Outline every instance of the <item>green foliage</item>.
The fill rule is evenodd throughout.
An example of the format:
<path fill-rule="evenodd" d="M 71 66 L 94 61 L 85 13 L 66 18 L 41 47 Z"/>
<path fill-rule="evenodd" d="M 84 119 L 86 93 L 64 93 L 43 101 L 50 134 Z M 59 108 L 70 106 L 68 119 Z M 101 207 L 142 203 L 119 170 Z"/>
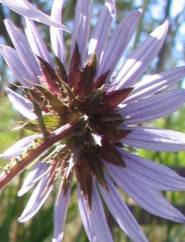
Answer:
<path fill-rule="evenodd" d="M 17 116 L 17 112 L 16 112 L 13 110 L 9 101 L 5 96 L 1 96 L 0 94 L 0 101 L 1 105 L 0 110 L 0 115 L 1 119 L 0 124 L 0 146 L 0 152 L 1 152 L 6 148 L 10 146 L 10 144 L 13 144 L 15 140 L 19 138 L 20 136 L 19 134 L 11 130 L 15 125 L 16 123 Z"/>

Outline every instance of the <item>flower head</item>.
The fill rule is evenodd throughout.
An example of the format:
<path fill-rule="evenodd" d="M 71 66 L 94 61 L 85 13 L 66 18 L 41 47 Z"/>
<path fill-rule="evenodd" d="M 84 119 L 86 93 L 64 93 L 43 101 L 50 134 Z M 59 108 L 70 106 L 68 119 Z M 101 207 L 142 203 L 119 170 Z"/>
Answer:
<path fill-rule="evenodd" d="M 58 242 L 62 241 L 65 220 L 71 192 L 71 185 L 76 177 L 79 208 L 83 224 L 90 241 L 113 242 L 102 204 L 102 199 L 106 204 L 110 212 L 123 231 L 135 242 L 148 241 L 118 191 L 118 186 L 131 197 L 145 210 L 155 215 L 178 222 L 185 222 L 185 217 L 161 195 L 161 191 L 168 190 L 185 190 L 185 179 L 166 167 L 144 159 L 130 152 L 130 147 L 149 149 L 159 151 L 176 151 L 185 149 L 185 135 L 179 132 L 169 130 L 157 129 L 141 125 L 144 122 L 168 115 L 182 105 L 185 100 L 185 91 L 178 89 L 174 86 L 185 74 L 185 67 L 181 67 L 154 75 L 149 76 L 147 80 L 139 80 L 150 63 L 160 51 L 167 33 L 168 27 L 167 21 L 152 32 L 149 36 L 128 58 L 118 70 L 117 66 L 135 31 L 142 11 L 134 11 L 119 23 L 111 36 L 111 24 L 116 13 L 115 0 L 107 0 L 99 15 L 96 26 L 90 34 L 90 0 L 77 0 L 73 32 L 71 34 L 71 48 L 69 54 L 65 48 L 63 32 L 70 30 L 62 24 L 61 14 L 63 6 L 63 0 L 54 0 L 50 17 L 38 10 L 26 0 L 15 1 L 2 0 L 0 1 L 14 11 L 25 17 L 25 34 L 9 20 L 5 20 L 5 25 L 13 44 L 14 48 L 7 46 L 1 46 L 0 52 L 20 84 L 20 93 L 16 93 L 11 89 L 7 89 L 8 98 L 27 119 L 20 128 L 31 130 L 34 134 L 19 141 L 0 156 L 4 159 L 12 160 L 10 169 L 0 176 L 0 188 L 2 188 L 19 173 L 25 170 L 28 165 L 33 164 L 33 168 L 26 178 L 18 194 L 22 196 L 32 188 L 35 187 L 26 207 L 19 219 L 22 223 L 33 217 L 41 207 L 55 187 L 59 185 L 59 190 L 54 210 L 54 231 L 53 242 Z M 38 21 L 50 26 L 50 33 L 53 59 L 42 39 L 36 26 L 32 20 Z M 67 54 L 71 57 L 66 58 Z"/>

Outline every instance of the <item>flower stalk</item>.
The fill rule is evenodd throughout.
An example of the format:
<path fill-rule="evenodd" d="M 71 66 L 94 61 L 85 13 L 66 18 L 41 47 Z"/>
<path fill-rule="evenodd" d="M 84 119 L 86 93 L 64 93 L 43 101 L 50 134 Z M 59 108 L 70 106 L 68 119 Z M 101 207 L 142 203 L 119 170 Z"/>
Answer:
<path fill-rule="evenodd" d="M 57 142 L 63 140 L 61 139 L 66 139 L 70 137 L 75 133 L 74 130 L 78 126 L 74 125 L 67 124 L 65 125 L 49 135 L 45 140 L 34 149 L 28 152 L 22 160 L 21 160 L 12 167 L 10 169 L 0 176 L 0 189 L 3 189 L 12 179 L 25 170 L 27 166 L 31 164 L 34 160 L 38 159 L 41 154 Z"/>

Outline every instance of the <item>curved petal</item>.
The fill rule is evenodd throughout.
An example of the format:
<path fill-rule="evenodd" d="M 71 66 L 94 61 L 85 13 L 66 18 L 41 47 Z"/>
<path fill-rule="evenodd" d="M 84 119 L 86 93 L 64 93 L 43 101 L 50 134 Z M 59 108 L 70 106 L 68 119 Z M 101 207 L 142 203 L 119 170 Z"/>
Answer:
<path fill-rule="evenodd" d="M 55 55 L 59 58 L 60 58 L 61 62 L 65 65 L 66 65 L 66 58 L 65 53 L 66 55 L 65 45 L 64 41 L 63 30 L 60 29 L 52 26 L 50 28 L 50 35 L 51 45 Z M 54 21 L 61 22 L 62 22 L 62 16 L 63 4 L 63 0 L 54 0 L 52 7 L 51 16 L 51 17 Z"/>
<path fill-rule="evenodd" d="M 21 215 L 18 220 L 20 222 L 25 222 L 32 218 L 38 211 L 42 206 L 48 197 L 51 192 L 53 187 L 51 186 L 46 187 L 48 179 L 48 176 L 44 176 L 40 181 L 35 189 L 32 194 L 26 206 L 26 207 Z"/>
<path fill-rule="evenodd" d="M 168 21 L 165 21 L 164 24 L 163 24 L 153 31 L 147 39 L 129 56 L 126 62 L 121 68 L 116 78 L 115 83 L 116 83 L 115 87 L 116 89 L 133 86 L 137 80 L 138 81 L 143 73 L 147 68 L 153 59 L 156 57 L 160 50 L 162 46 L 166 36 L 168 28 Z"/>
<path fill-rule="evenodd" d="M 107 44 L 108 37 L 110 33 L 112 21 L 115 16 L 113 13 L 115 12 L 115 1 L 112 2 L 114 3 L 109 3 L 109 5 L 107 1 L 105 4 L 105 6 L 100 13 L 95 27 L 94 26 L 94 30 L 92 33 L 89 45 L 89 53 L 90 55 L 94 53 L 96 53 L 96 55 L 97 61 L 101 61 L 101 57 L 104 51 L 104 49 Z"/>
<path fill-rule="evenodd" d="M 123 20 L 118 26 L 112 36 L 112 37 L 109 42 L 105 52 L 98 70 L 98 76 L 109 71 L 113 71 L 113 70 L 123 54 L 133 35 L 136 29 L 141 13 L 140 11 L 134 11 L 124 19 Z"/>
<path fill-rule="evenodd" d="M 87 41 L 89 36 L 90 24 L 90 8 L 91 4 L 89 0 L 77 0 L 75 15 L 74 26 L 71 39 L 71 57 L 74 51 L 75 45 L 77 43 L 81 57 L 82 62 L 84 62 L 87 51 Z"/>
<path fill-rule="evenodd" d="M 20 83 L 22 85 L 25 87 L 31 87 L 32 85 L 30 80 L 32 79 L 32 78 L 28 72 L 26 70 L 24 66 L 21 62 L 17 53 L 14 49 L 8 46 L 3 45 L 3 46 L 0 47 L 0 52 L 8 66 Z"/>
<path fill-rule="evenodd" d="M 98 241 L 105 242 L 113 242 L 113 240 L 109 229 L 107 223 L 102 204 L 100 197 L 97 190 L 94 183 L 92 197 L 92 203 L 90 208 L 86 200 L 83 195 L 83 193 L 79 187 L 78 190 L 78 199 L 80 212 L 83 224 L 86 232 L 90 241 L 93 242 L 100 242 Z"/>
<path fill-rule="evenodd" d="M 33 104 L 27 99 L 18 94 L 12 90 L 8 88 L 6 89 L 8 97 L 12 104 L 14 108 L 20 112 L 23 116 L 31 120 L 33 120 L 37 118 L 37 117 L 33 111 Z"/>
<path fill-rule="evenodd" d="M 0 2 L 10 8 L 12 11 L 16 12 L 16 13 L 34 20 L 38 22 L 40 22 L 50 26 L 51 25 L 62 29 L 65 31 L 70 32 L 68 28 L 61 24 L 61 23 L 53 21 L 50 16 L 47 15 L 38 9 L 33 5 L 26 0 L 1 0 Z"/>
<path fill-rule="evenodd" d="M 27 38 L 27 39 L 32 50 L 35 55 L 40 57 L 46 61 L 46 62 L 50 63 L 50 60 L 49 53 L 45 44 L 41 37 L 39 32 L 33 21 L 26 17 L 25 20 L 25 31 Z"/>
<path fill-rule="evenodd" d="M 6 19 L 4 22 L 12 42 L 15 47 L 16 50 L 20 60 L 24 66 L 26 70 L 29 74 L 31 78 L 31 81 L 34 81 L 35 83 L 39 83 L 38 82 L 37 76 L 40 74 L 39 66 L 34 57 L 33 54 L 30 49 L 29 44 L 25 36 L 21 31 L 21 30 L 16 27 L 10 20 Z"/>
<path fill-rule="evenodd" d="M 135 85 L 131 94 L 125 101 L 125 103 L 129 103 L 146 97 L 154 94 L 160 91 L 164 91 L 165 89 L 170 88 L 178 84 L 181 79 L 184 78 L 185 74 L 185 68 L 183 65 L 182 67 L 178 67 L 171 70 L 166 71 L 161 73 L 146 76 L 143 80 L 139 82 Z"/>
<path fill-rule="evenodd" d="M 140 228 L 137 222 L 124 202 L 121 198 L 121 197 L 116 190 L 115 187 L 111 181 L 110 178 L 107 177 L 106 181 L 108 186 L 108 190 L 104 189 L 103 187 L 99 185 L 100 190 L 104 200 L 106 203 L 112 215 L 119 225 L 124 232 L 135 242 L 146 242 L 148 241 L 144 234 Z"/>
<path fill-rule="evenodd" d="M 2 154 L 1 153 L 0 158 L 8 160 L 14 158 L 15 158 L 22 154 L 30 145 L 35 139 L 40 137 L 40 135 L 32 135 L 27 137 L 26 137 L 18 141 L 9 148 Z"/>
<path fill-rule="evenodd" d="M 45 163 L 40 162 L 36 163 L 31 172 L 29 172 L 24 181 L 22 185 L 22 186 L 18 192 L 18 196 L 20 197 L 24 195 L 26 193 L 32 188 L 33 188 L 37 181 L 38 181 L 45 175 L 48 170 L 49 172 L 48 167 L 49 166 Z"/>
<path fill-rule="evenodd" d="M 139 101 L 134 103 L 131 103 L 126 107 L 121 110 L 121 114 L 125 117 L 126 117 L 124 124 L 127 125 L 135 124 L 152 120 L 162 117 L 167 116 L 178 109 L 179 108 L 185 103 L 185 92 L 184 90 L 176 89 L 178 90 L 174 90 L 159 94 L 156 94 L 156 95 Z"/>
<path fill-rule="evenodd" d="M 185 189 L 185 178 L 177 174 L 176 172 L 169 168 L 163 165 L 154 162 L 150 160 L 145 159 L 120 149 L 119 151 L 121 154 L 126 165 L 125 169 L 127 169 L 130 175 L 137 178 L 139 180 L 143 183 L 149 186 L 158 190 L 165 191 L 165 190 L 170 191 L 184 191 Z M 120 168 L 120 175 L 122 171 L 122 168 Z"/>
<path fill-rule="evenodd" d="M 67 212 L 67 210 L 69 203 L 71 192 L 71 187 L 68 188 L 67 191 L 63 191 L 63 187 L 61 185 L 61 188 L 58 194 L 58 196 L 55 204 L 54 211 L 54 233 L 53 237 L 52 242 L 61 242 L 63 238 L 64 232 L 64 226 L 66 218 Z"/>
<path fill-rule="evenodd" d="M 128 170 L 124 169 L 120 172 L 119 167 L 118 169 L 115 165 L 113 169 L 112 170 L 111 168 L 107 166 L 110 175 L 120 188 L 136 201 L 137 205 L 138 204 L 144 209 L 150 213 L 160 217 L 168 219 L 177 222 L 184 223 L 185 219 L 184 215 L 180 212 L 167 201 L 161 194 L 161 193 L 150 187 L 140 182 L 137 178 L 133 178 L 130 174 Z"/>
<path fill-rule="evenodd" d="M 143 128 L 137 127 L 136 128 L 132 128 L 130 133 L 122 140 L 123 144 L 124 144 L 138 148 L 142 148 L 147 149 L 158 151 L 168 151 L 172 152 L 181 150 L 185 150 L 185 134 L 180 132 L 170 130 L 160 129 L 149 128 L 141 127 Z"/>

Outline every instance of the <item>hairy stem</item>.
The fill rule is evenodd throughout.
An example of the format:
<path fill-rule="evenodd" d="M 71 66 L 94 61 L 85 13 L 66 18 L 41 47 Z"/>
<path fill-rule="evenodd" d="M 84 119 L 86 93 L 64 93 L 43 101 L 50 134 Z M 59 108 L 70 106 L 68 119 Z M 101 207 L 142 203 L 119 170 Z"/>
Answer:
<path fill-rule="evenodd" d="M 74 125 L 66 124 L 49 135 L 46 140 L 42 143 L 36 148 L 28 153 L 25 158 L 24 158 L 19 162 L 14 165 L 8 172 L 4 172 L 0 177 L 0 189 L 4 188 L 15 176 L 24 171 L 26 167 L 30 164 L 41 155 L 41 154 L 55 143 L 62 139 L 67 138 L 73 134 L 75 132 L 73 132 L 76 127 L 76 125 Z"/>

